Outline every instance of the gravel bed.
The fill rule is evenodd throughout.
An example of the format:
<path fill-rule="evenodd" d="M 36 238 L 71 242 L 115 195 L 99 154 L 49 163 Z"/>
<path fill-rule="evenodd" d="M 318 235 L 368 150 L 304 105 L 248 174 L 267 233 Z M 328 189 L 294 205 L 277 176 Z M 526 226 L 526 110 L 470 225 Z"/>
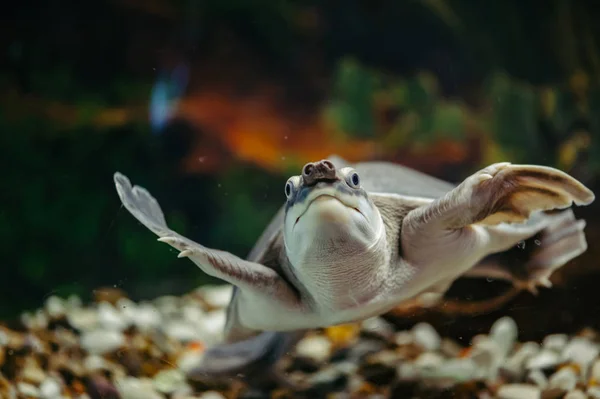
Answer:
<path fill-rule="evenodd" d="M 196 399 L 293 397 L 324 398 L 498 398 L 505 399 L 600 398 L 600 345 L 596 332 L 587 330 L 571 336 L 556 334 L 546 336 L 543 342 L 519 342 L 518 327 L 509 316 L 498 319 L 487 334 L 475 336 L 467 348 L 440 336 L 430 324 L 418 323 L 409 331 L 398 331 L 381 318 L 372 318 L 363 322 L 312 331 L 281 361 L 289 379 L 307 386 L 301 393 L 281 387 L 267 392 L 251 389 L 240 381 L 210 386 L 186 379 L 186 372 L 201 360 L 204 350 L 220 341 L 225 319 L 225 309 L 231 293 L 231 286 L 202 287 L 183 297 L 167 296 L 151 301 L 135 303 L 123 296 L 109 296 L 85 307 L 77 297 L 63 299 L 53 296 L 48 298 L 43 308 L 22 316 L 23 329 L 0 326 L 0 398 L 87 399 Z"/>

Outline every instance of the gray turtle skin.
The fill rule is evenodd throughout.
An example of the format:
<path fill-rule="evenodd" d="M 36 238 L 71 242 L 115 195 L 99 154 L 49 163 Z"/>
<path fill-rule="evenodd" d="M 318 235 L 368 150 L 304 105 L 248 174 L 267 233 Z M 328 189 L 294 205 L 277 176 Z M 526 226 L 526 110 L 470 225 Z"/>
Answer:
<path fill-rule="evenodd" d="M 158 202 L 142 187 L 132 186 L 128 178 L 117 171 L 114 176 L 117 192 L 126 209 L 164 242 L 180 251 L 178 256 L 188 258 L 205 272 L 235 286 L 227 313 L 224 343 L 208 350 L 202 363 L 189 376 L 193 378 L 208 379 L 240 375 L 264 377 L 276 373 L 277 360 L 309 329 L 358 321 L 385 313 L 406 300 L 417 300 L 427 307 L 439 300 L 454 281 L 461 276 L 501 278 L 535 292 L 538 286 L 550 286 L 549 277 L 556 269 L 587 250 L 583 220 L 576 220 L 571 205 L 588 205 L 594 201 L 595 195 L 576 179 L 554 168 L 533 165 L 493 164 L 473 174 L 456 186 L 400 165 L 383 162 L 350 163 L 335 155 L 327 159 L 305 165 L 300 175 L 290 177 L 285 185 L 286 201 L 245 259 L 224 251 L 207 248 L 169 229 Z M 496 261 L 494 256 L 535 235 L 539 238 L 539 245 L 529 260 L 518 270 L 512 265 Z"/>

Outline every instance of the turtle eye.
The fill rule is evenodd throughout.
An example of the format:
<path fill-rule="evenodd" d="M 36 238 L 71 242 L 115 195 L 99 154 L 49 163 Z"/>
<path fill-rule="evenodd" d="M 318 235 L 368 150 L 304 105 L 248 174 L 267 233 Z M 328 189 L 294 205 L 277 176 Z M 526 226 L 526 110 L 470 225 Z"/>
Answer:
<path fill-rule="evenodd" d="M 349 185 L 353 188 L 359 188 L 360 186 L 360 178 L 357 172 L 351 172 L 346 179 Z"/>
<path fill-rule="evenodd" d="M 285 194 L 288 199 L 290 199 L 293 193 L 293 185 L 291 181 L 288 181 L 285 186 Z"/>

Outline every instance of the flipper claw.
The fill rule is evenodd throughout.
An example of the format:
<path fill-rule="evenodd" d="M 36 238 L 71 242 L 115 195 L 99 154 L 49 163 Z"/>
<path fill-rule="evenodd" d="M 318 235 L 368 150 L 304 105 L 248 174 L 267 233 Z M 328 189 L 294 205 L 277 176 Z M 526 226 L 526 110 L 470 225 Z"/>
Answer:
<path fill-rule="evenodd" d="M 186 250 L 184 250 L 178 254 L 178 258 L 188 257 L 192 255 L 193 255 L 193 251 L 188 249 Z"/>

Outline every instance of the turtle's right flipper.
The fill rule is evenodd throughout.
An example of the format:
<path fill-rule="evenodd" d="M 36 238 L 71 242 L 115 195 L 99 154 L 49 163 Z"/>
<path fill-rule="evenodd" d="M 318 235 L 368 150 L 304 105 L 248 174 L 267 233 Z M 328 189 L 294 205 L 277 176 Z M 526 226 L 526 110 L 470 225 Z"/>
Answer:
<path fill-rule="evenodd" d="M 277 368 L 278 362 L 304 335 L 304 331 L 296 331 L 292 332 L 263 332 L 253 337 L 234 343 L 224 343 L 208 349 L 202 359 L 201 363 L 188 372 L 188 377 L 193 380 L 204 382 L 209 384 L 215 381 L 232 378 L 240 378 L 255 387 L 272 385 L 285 386 L 296 389 L 301 387 L 286 378 Z"/>
<path fill-rule="evenodd" d="M 180 251 L 178 257 L 188 257 L 207 274 L 221 279 L 239 287 L 243 290 L 250 291 L 269 298 L 287 306 L 291 309 L 298 309 L 301 305 L 299 297 L 295 291 L 276 271 L 261 264 L 242 259 L 228 252 L 207 248 L 175 232 L 168 227 L 163 213 L 156 199 L 144 188 L 132 185 L 127 177 L 118 172 L 114 176 L 115 185 L 119 196 L 124 206 L 135 218 L 158 236 L 159 240 L 168 244 Z"/>

